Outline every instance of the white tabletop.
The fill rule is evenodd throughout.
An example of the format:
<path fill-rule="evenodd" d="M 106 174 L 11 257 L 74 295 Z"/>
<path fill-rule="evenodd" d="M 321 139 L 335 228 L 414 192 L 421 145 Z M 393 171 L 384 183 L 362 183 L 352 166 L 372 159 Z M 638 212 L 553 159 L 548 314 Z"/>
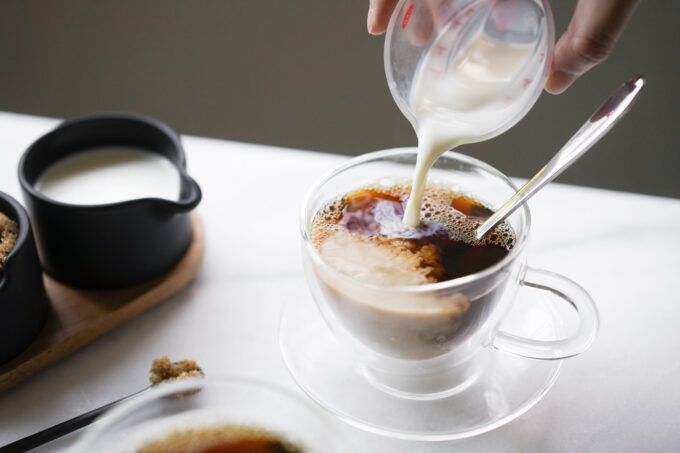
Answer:
<path fill-rule="evenodd" d="M 189 172 L 201 185 L 204 197 L 198 209 L 205 223 L 207 248 L 203 266 L 195 281 L 179 294 L 0 395 L 0 446 L 146 387 L 151 359 L 168 354 L 172 359 L 193 358 L 210 374 L 232 374 L 263 377 L 300 392 L 286 371 L 278 347 L 278 321 L 284 302 L 306 292 L 299 251 L 297 217 L 302 198 L 313 181 L 348 157 L 196 137 L 183 137 Z M 534 408 L 514 421 L 494 431 L 466 440 L 431 444 L 400 441 L 369 435 L 344 425 L 342 429 L 356 452 L 550 452 L 677 451 L 680 437 L 680 200 L 553 184 L 529 201 L 534 219 L 528 264 L 567 275 L 584 286 L 598 303 L 602 327 L 594 346 L 582 355 L 565 361 L 555 386 Z M 19 156 L 32 141 L 55 126 L 56 120 L 0 112 L 0 189 L 22 201 L 16 174 Z M 63 451 L 74 442 L 74 434 L 34 451 Z"/>

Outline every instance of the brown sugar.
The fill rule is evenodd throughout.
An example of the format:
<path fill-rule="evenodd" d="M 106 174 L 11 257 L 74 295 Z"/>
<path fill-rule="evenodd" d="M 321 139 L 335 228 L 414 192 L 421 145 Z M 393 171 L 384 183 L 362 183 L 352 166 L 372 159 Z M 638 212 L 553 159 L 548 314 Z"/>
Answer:
<path fill-rule="evenodd" d="M 2 278 L 4 270 L 4 266 L 8 255 L 14 247 L 16 243 L 18 235 L 18 224 L 4 214 L 0 212 L 0 278 Z"/>
<path fill-rule="evenodd" d="M 184 360 L 176 362 L 172 362 L 166 355 L 160 358 L 154 359 L 150 371 L 151 374 L 150 379 L 151 383 L 155 384 L 166 381 L 191 377 L 200 377 L 204 375 L 198 367 L 195 361 L 191 360 Z"/>

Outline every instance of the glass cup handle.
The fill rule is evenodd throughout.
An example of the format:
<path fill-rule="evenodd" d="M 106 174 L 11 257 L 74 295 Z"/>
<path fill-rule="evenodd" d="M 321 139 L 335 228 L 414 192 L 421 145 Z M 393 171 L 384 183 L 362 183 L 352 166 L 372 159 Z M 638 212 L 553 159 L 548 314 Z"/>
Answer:
<path fill-rule="evenodd" d="M 573 281 L 561 275 L 543 270 L 528 268 L 525 276 L 520 284 L 527 287 L 550 292 L 566 301 L 576 310 L 579 320 L 579 329 L 573 336 L 564 339 L 547 341 L 537 340 L 514 335 L 502 331 L 498 332 L 493 342 L 493 346 L 499 350 L 534 359 L 561 359 L 570 357 L 584 352 L 594 341 L 599 325 L 598 311 L 592 298 L 582 287 Z"/>

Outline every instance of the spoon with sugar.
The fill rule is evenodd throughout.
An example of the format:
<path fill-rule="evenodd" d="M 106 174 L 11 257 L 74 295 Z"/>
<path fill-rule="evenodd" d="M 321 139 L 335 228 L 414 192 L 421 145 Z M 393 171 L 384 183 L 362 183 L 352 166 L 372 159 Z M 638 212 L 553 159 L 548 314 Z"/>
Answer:
<path fill-rule="evenodd" d="M 646 83 L 644 77 L 638 76 L 621 85 L 597 110 L 589 119 L 538 173 L 532 178 L 520 189 L 499 209 L 478 227 L 475 233 L 476 239 L 480 240 L 498 224 L 504 220 L 543 187 L 555 178 L 584 154 L 607 133 L 630 108 Z"/>
<path fill-rule="evenodd" d="M 105 405 L 23 438 L 4 446 L 0 447 L 0 453 L 26 452 L 73 432 L 90 424 L 100 415 L 109 409 L 121 403 L 139 395 L 160 384 L 174 380 L 196 377 L 203 377 L 203 370 L 192 360 L 185 360 L 177 362 L 172 362 L 166 357 L 154 359 L 150 372 L 150 385 L 137 392 Z M 187 393 L 194 393 L 201 388 L 195 390 Z"/>

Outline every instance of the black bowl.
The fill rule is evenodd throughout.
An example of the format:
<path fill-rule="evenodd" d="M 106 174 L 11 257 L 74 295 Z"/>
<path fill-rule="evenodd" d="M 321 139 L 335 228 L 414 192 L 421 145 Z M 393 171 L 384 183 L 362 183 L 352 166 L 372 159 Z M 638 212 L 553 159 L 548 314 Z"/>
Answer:
<path fill-rule="evenodd" d="M 0 278 L 0 364 L 9 360 L 25 349 L 35 338 L 39 333 L 47 318 L 49 310 L 49 303 L 44 287 L 41 268 L 29 218 L 23 207 L 15 199 L 0 191 L 0 211 L 18 224 L 19 233 L 16 244 L 7 257 L 3 274 Z"/>
<path fill-rule="evenodd" d="M 24 153 L 19 163 L 19 178 L 27 209 L 31 216 L 35 230 L 39 256 L 45 271 L 58 281 L 81 288 L 103 290 L 123 288 L 151 280 L 167 272 L 182 258 L 192 239 L 190 212 L 202 200 L 199 185 L 186 173 L 184 152 L 178 135 L 164 124 L 154 119 L 138 115 L 118 113 L 106 113 L 67 120 L 32 144 Z M 180 198 L 176 201 L 154 198 L 147 198 L 100 205 L 77 205 L 58 202 L 47 197 L 36 189 L 35 185 L 43 171 L 60 159 L 91 148 L 111 145 L 137 147 L 166 156 L 177 168 L 181 179 Z"/>

